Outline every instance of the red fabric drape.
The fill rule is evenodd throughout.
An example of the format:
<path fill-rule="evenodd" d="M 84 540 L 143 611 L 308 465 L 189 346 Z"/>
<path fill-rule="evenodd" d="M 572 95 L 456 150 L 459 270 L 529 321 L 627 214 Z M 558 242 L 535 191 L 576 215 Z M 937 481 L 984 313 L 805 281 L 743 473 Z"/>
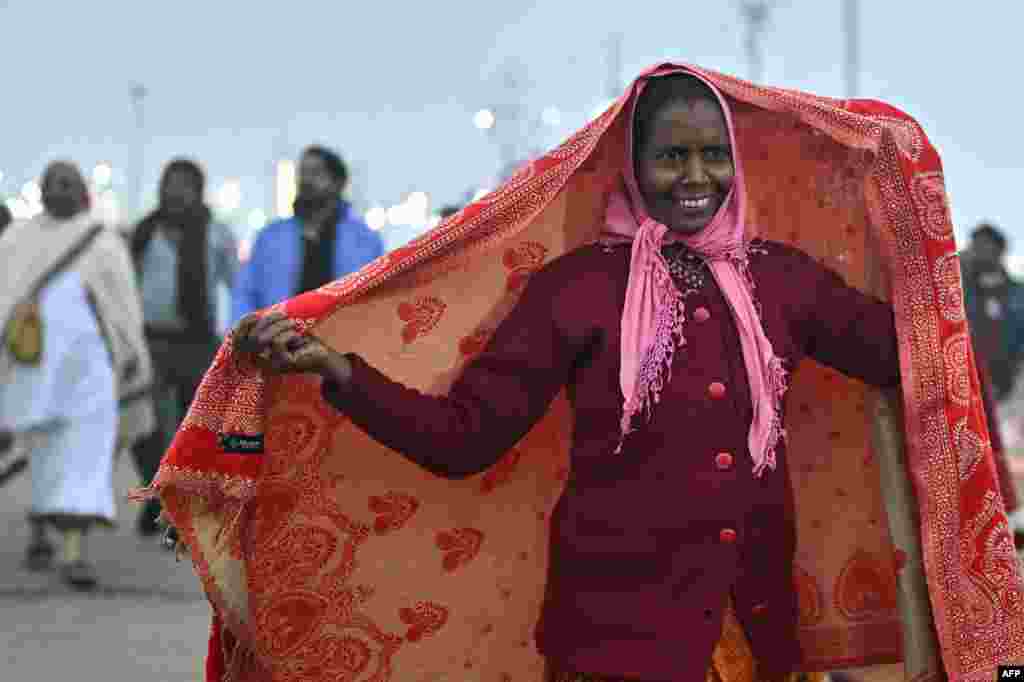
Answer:
<path fill-rule="evenodd" d="M 885 104 L 868 100 L 842 101 L 753 84 L 698 68 L 732 99 L 751 188 L 751 222 L 767 237 L 792 243 L 839 271 L 852 285 L 867 288 L 879 277 L 896 313 L 902 368 L 903 433 L 922 564 L 907 567 L 904 549 L 889 536 L 871 441 L 870 391 L 820 367 L 804 367 L 794 376 L 787 416 L 798 518 L 798 583 L 805 668 L 818 669 L 890 661 L 903 656 L 897 580 L 900 570 L 923 570 L 945 673 L 955 681 L 992 680 L 997 663 L 1024 660 L 1024 587 L 1005 518 L 963 307 L 962 289 L 940 158 L 915 120 Z M 571 411 L 560 398 L 541 422 L 492 471 L 464 482 L 438 481 L 375 443 L 322 403 L 317 382 L 309 377 L 270 378 L 233 353 L 229 338 L 214 363 L 148 494 L 159 494 L 185 542 L 223 625 L 259 665 L 246 668 L 273 682 L 422 679 L 471 674 L 478 679 L 539 680 L 544 668 L 529 639 L 544 587 L 548 514 L 564 483 Z M 338 282 L 284 303 L 280 308 L 340 350 L 357 352 L 393 378 L 424 392 L 440 394 L 506 311 L 528 275 L 546 262 L 595 238 L 621 148 L 632 88 L 610 109 L 549 154 L 529 164 L 502 186 L 425 235 Z M 220 436 L 264 436 L 263 453 L 226 453 Z"/>

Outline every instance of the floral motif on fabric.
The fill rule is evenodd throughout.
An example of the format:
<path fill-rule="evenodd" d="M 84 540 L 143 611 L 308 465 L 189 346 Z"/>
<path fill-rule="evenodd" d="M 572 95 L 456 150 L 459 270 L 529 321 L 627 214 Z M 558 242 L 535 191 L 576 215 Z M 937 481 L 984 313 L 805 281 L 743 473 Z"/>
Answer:
<path fill-rule="evenodd" d="M 428 636 L 438 633 L 449 620 L 449 610 L 440 604 L 425 602 L 419 602 L 412 608 L 404 608 L 400 610 L 400 618 L 403 623 L 410 626 L 406 632 L 405 637 L 409 642 L 416 642 Z"/>
<path fill-rule="evenodd" d="M 304 646 L 287 659 L 278 662 L 274 680 L 285 682 L 308 682 L 312 680 L 327 680 L 342 682 L 375 682 L 392 679 L 394 660 L 405 640 L 400 636 L 386 633 L 371 621 L 362 616 L 357 616 L 331 629 L 328 634 Z"/>
<path fill-rule="evenodd" d="M 330 604 L 328 615 L 331 622 L 338 623 L 349 622 L 359 617 L 359 612 L 376 593 L 372 587 L 364 586 L 357 587 L 344 587 L 331 593 Z"/>
<path fill-rule="evenodd" d="M 956 253 L 948 253 L 936 259 L 934 269 L 934 279 L 939 298 L 939 308 L 945 320 L 954 323 L 963 322 L 966 317 L 961 277 L 960 260 Z"/>
<path fill-rule="evenodd" d="M 995 491 L 989 491 L 984 497 L 982 507 L 977 514 L 967 520 L 961 540 L 960 552 L 968 571 L 969 578 L 988 601 L 1017 615 L 1021 614 L 1024 603 L 1020 587 L 1007 587 L 1020 584 L 1021 565 L 1015 549 L 1012 536 L 1000 499 Z"/>
<path fill-rule="evenodd" d="M 269 607 L 255 612 L 255 631 L 273 635 L 262 638 L 260 642 L 266 655 L 276 659 L 283 658 L 300 647 L 317 629 L 328 607 L 328 600 L 315 592 L 304 591 L 282 595 L 271 603 Z"/>
<path fill-rule="evenodd" d="M 380 536 L 400 529 L 415 515 L 420 506 L 419 500 L 410 495 L 394 492 L 390 492 L 383 496 L 373 496 L 369 498 L 369 509 L 377 515 L 373 525 L 374 532 Z"/>
<path fill-rule="evenodd" d="M 965 408 L 971 405 L 972 389 L 970 378 L 969 350 L 969 338 L 966 331 L 953 336 L 946 341 L 943 348 L 943 358 L 945 367 L 947 395 L 955 404 Z"/>
<path fill-rule="evenodd" d="M 966 574 L 958 580 L 949 603 L 951 620 L 957 625 L 957 637 L 964 647 L 959 653 L 960 664 L 969 669 L 995 658 L 1005 659 L 1012 645 L 1006 634 L 1010 619 L 1018 619 L 1024 610 L 1024 592 L 1020 589 L 1021 569 L 1002 507 L 995 490 L 989 490 L 985 495 L 978 513 L 966 520 L 958 540 L 951 537 L 949 551 L 960 559 Z"/>
<path fill-rule="evenodd" d="M 968 427 L 968 419 L 964 417 L 956 422 L 953 431 L 953 436 L 957 459 L 960 482 L 966 482 L 973 474 L 989 450 L 989 444 L 984 441 L 981 436 Z"/>
<path fill-rule="evenodd" d="M 946 240 L 953 237 L 953 226 L 949 211 L 944 183 L 944 178 L 942 172 L 920 172 L 913 177 L 911 189 L 915 207 L 918 212 L 921 225 L 931 238 L 938 240 Z"/>
<path fill-rule="evenodd" d="M 307 461 L 317 452 L 317 446 L 325 445 L 320 438 L 322 425 L 309 415 L 291 414 L 293 415 L 279 415 L 274 419 L 266 433 L 266 452 L 274 453 L 293 461 Z"/>
<path fill-rule="evenodd" d="M 506 289 L 510 293 L 516 293 L 522 290 L 530 276 L 542 266 L 547 252 L 547 247 L 537 242 L 528 241 L 506 250 L 502 260 L 505 267 L 510 271 L 508 277 Z"/>
<path fill-rule="evenodd" d="M 411 302 L 404 302 L 399 305 L 397 311 L 398 316 L 405 324 L 401 333 L 404 343 L 409 344 L 419 338 L 427 335 L 437 326 L 447 307 L 443 301 L 436 297 L 429 296 L 416 299 Z"/>
<path fill-rule="evenodd" d="M 289 579 L 296 582 L 328 572 L 330 562 L 343 556 L 339 550 L 342 540 L 336 532 L 328 528 L 310 524 L 305 524 L 288 530 L 285 542 L 274 549 L 282 552 L 290 562 L 284 568 L 290 575 Z"/>
<path fill-rule="evenodd" d="M 295 487 L 284 482 L 264 482 L 260 487 L 260 495 L 251 503 L 250 510 L 249 525 L 251 534 L 258 544 L 268 544 L 274 542 L 283 529 L 287 526 L 289 518 L 293 517 L 296 509 L 300 503 L 300 493 Z"/>
<path fill-rule="evenodd" d="M 836 607 L 843 616 L 852 621 L 869 620 L 892 613 L 897 607 L 897 589 L 896 576 L 890 563 L 881 561 L 875 556 L 863 550 L 857 550 L 843 567 L 837 580 L 835 591 Z"/>
<path fill-rule="evenodd" d="M 474 560 L 479 553 L 484 539 L 484 534 L 479 530 L 472 528 L 460 528 L 451 530 L 439 532 L 436 537 L 436 545 L 443 553 L 442 568 L 447 573 L 452 573 Z"/>
<path fill-rule="evenodd" d="M 253 551 L 250 560 L 253 575 L 270 576 L 281 584 L 302 585 L 311 579 L 323 580 L 329 577 L 334 580 L 347 580 L 355 570 L 357 549 L 367 538 L 367 530 L 364 526 L 346 524 L 343 518 L 319 518 L 314 520 L 299 518 L 289 518 L 281 527 L 278 537 L 272 542 L 263 542 Z"/>

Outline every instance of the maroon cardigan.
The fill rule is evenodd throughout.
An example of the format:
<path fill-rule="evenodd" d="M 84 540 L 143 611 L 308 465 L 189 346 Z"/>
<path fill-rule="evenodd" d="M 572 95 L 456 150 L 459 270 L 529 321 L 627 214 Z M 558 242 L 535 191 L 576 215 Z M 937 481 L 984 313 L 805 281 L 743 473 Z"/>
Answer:
<path fill-rule="evenodd" d="M 629 246 L 606 249 L 594 244 L 558 258 L 532 277 L 520 301 L 444 398 L 428 396 L 392 381 L 352 353 L 352 380 L 343 386 L 325 382 L 324 397 L 371 437 L 441 477 L 460 478 L 487 470 L 541 418 L 555 395 L 565 385 L 575 414 L 570 480 L 552 515 L 548 590 L 536 636 L 540 652 L 569 669 L 652 680 L 702 680 L 720 634 L 723 611 L 730 590 L 762 671 L 788 672 L 797 656 L 797 603 L 791 580 L 796 538 L 785 448 L 778 452 L 778 468 L 754 479 L 747 438 L 753 412 L 737 330 L 726 301 L 709 273 L 703 290 L 687 298 L 686 345 L 676 352 L 672 374 L 649 423 L 639 426 L 616 457 L 622 402 L 620 386 L 620 324 L 629 270 Z M 839 276 L 796 249 L 779 243 L 761 242 L 764 253 L 752 253 L 750 266 L 767 336 L 790 371 L 807 355 L 850 376 L 877 386 L 895 386 L 901 379 L 892 307 L 846 286 Z"/>

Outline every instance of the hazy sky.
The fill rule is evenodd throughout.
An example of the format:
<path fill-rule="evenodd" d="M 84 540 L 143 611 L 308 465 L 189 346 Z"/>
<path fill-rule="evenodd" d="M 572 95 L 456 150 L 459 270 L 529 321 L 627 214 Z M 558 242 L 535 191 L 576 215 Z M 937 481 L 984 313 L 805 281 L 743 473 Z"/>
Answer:
<path fill-rule="evenodd" d="M 128 89 L 136 80 L 147 85 L 143 179 L 150 197 L 162 164 L 173 155 L 192 155 L 205 163 L 213 190 L 228 177 L 241 179 L 244 207 L 271 209 L 271 161 L 292 156 L 315 140 L 338 148 L 355 169 L 357 190 L 371 203 L 390 204 L 412 189 L 424 190 L 441 203 L 454 200 L 496 171 L 498 150 L 472 123 L 473 113 L 503 96 L 496 77 L 508 59 L 518 59 L 533 85 L 522 92 L 521 105 L 538 116 L 546 105 L 562 109 L 562 124 L 544 139 L 549 147 L 578 126 L 605 95 L 607 78 L 604 42 L 609 33 L 622 31 L 622 81 L 651 63 L 669 57 L 748 77 L 737 3 L 669 1 L 617 3 L 552 0 L 544 2 L 337 2 L 287 2 L 99 0 L 44 3 L 37 0 L 0 0 L 0 60 L 6 67 L 0 93 L 4 113 L 0 121 L 0 195 L 12 194 L 54 157 L 70 157 L 87 168 L 106 160 L 129 176 L 118 188 L 127 191 L 138 164 L 138 137 Z M 1019 201 L 1024 141 L 1003 123 L 1024 110 L 1019 70 L 1024 4 L 992 0 L 944 3 L 926 0 L 860 0 L 861 96 L 883 99 L 915 115 L 942 154 L 959 235 L 982 217 L 997 221 L 1024 245 L 1024 228 Z M 841 0 L 783 0 L 775 4 L 764 40 L 764 82 L 843 97 Z"/>

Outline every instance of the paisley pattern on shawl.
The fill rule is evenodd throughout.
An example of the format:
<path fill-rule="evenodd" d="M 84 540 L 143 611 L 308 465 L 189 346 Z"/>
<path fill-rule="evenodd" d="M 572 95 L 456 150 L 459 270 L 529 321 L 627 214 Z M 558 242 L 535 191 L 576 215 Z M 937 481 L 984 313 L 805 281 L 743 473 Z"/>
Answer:
<path fill-rule="evenodd" d="M 900 111 L 874 100 L 841 101 L 758 85 L 691 66 L 731 98 L 749 183 L 750 221 L 763 237 L 793 244 L 840 273 L 849 284 L 892 300 L 896 314 L 904 382 L 894 408 L 875 391 L 808 361 L 791 375 L 786 420 L 797 516 L 802 669 L 814 671 L 908 660 L 908 678 L 988 682 L 1000 662 L 1024 660 L 1023 587 L 990 459 L 975 452 L 990 441 L 980 405 L 978 374 L 961 340 L 965 330 L 950 218 L 939 156 L 917 123 Z M 159 495 L 185 543 L 215 611 L 207 668 L 208 679 L 279 681 L 475 679 L 540 682 L 545 668 L 531 638 L 544 592 L 549 514 L 565 483 L 571 413 L 564 395 L 494 470 L 463 481 L 439 480 L 374 442 L 322 402 L 313 377 L 267 377 L 234 353 L 229 338 L 213 364 L 147 495 Z M 624 144 L 627 95 L 556 149 L 529 164 L 502 186 L 425 235 L 345 278 L 279 306 L 340 350 L 357 352 L 388 375 L 417 390 L 442 395 L 488 333 L 512 308 L 527 276 L 544 262 L 596 240 Z M 233 455 L 218 446 L 225 435 L 265 436 L 265 452 Z M 878 472 L 894 460 L 900 499 Z M 911 525 L 899 526 L 892 514 L 902 504 Z M 872 436 L 882 422 L 890 425 L 888 440 Z"/>

